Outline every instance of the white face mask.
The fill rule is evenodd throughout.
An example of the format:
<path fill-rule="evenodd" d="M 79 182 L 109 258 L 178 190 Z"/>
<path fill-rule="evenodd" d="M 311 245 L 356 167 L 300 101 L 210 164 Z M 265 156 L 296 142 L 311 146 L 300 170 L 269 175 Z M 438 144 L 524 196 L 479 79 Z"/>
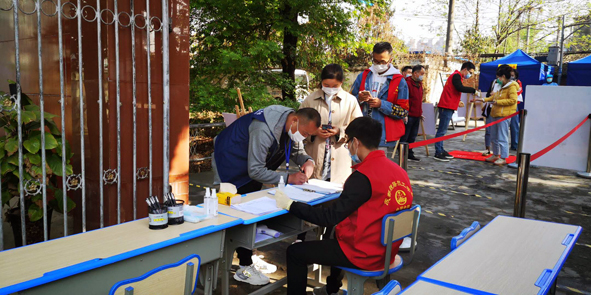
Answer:
<path fill-rule="evenodd" d="M 389 64 L 382 65 L 374 64 L 373 66 L 375 70 L 379 73 L 385 72 L 389 67 Z"/>
<path fill-rule="evenodd" d="M 418 79 L 419 81 L 423 81 L 424 77 L 423 75 L 419 76 Z"/>
<path fill-rule="evenodd" d="M 330 88 L 328 87 L 322 86 L 322 89 L 324 93 L 330 97 L 331 97 L 337 94 L 341 89 L 341 87 L 334 88 Z"/>
<path fill-rule="evenodd" d="M 291 128 L 293 124 L 294 123 L 292 123 L 288 132 L 289 137 L 295 142 L 299 142 L 303 141 L 306 137 L 303 136 L 299 131 L 299 119 L 298 119 L 296 127 L 296 132 L 294 133 L 292 133 Z"/>

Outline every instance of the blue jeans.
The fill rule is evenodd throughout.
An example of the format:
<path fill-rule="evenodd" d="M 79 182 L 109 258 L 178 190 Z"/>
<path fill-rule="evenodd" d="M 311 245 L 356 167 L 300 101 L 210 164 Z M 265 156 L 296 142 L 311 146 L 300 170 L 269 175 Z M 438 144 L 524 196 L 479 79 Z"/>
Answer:
<path fill-rule="evenodd" d="M 520 125 L 519 115 L 516 116 L 511 118 L 510 122 L 511 140 L 511 149 L 517 150 L 518 146 L 519 133 Z"/>
<path fill-rule="evenodd" d="M 506 120 L 501 122 L 490 127 L 491 131 L 492 151 L 494 155 L 500 155 L 501 159 L 506 159 L 509 155 L 509 129 L 510 121 Z M 500 117 L 496 118 L 493 118 L 493 122 L 499 121 L 504 119 L 504 117 Z"/>
<path fill-rule="evenodd" d="M 442 108 L 438 108 L 439 116 L 439 123 L 435 138 L 436 137 L 437 138 L 444 136 L 447 132 L 448 128 L 454 112 L 454 110 Z M 443 141 L 435 143 L 436 155 L 439 154 L 443 153 L 444 150 L 443 145 Z"/>
<path fill-rule="evenodd" d="M 488 149 L 490 149 L 491 145 L 491 128 L 493 127 L 489 127 L 485 128 L 485 147 Z M 493 122 L 493 120 L 492 116 L 489 115 L 486 119 L 484 124 L 488 124 Z"/>

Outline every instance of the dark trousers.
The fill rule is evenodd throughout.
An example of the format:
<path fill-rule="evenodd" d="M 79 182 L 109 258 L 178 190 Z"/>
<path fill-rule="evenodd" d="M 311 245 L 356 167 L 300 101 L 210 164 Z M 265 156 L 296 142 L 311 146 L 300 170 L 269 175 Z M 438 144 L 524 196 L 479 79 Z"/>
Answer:
<path fill-rule="evenodd" d="M 287 248 L 287 281 L 288 286 L 287 295 L 299 295 L 306 294 L 308 265 L 313 264 L 318 264 L 331 266 L 331 270 L 330 275 L 327 279 L 327 290 L 328 294 L 337 293 L 341 287 L 344 272 L 335 266 L 341 266 L 351 268 L 358 268 L 350 262 L 340 247 L 336 239 L 328 239 L 324 240 L 317 240 L 293 244 Z"/>
<path fill-rule="evenodd" d="M 236 249 L 237 256 L 239 260 L 239 266 L 248 266 L 253 264 L 252 258 L 253 252 L 252 250 L 241 247 Z M 260 191 L 262 187 L 262 183 L 253 180 L 248 183 L 237 189 L 237 194 L 245 194 L 257 191 Z"/>
<path fill-rule="evenodd" d="M 512 149 L 517 150 L 518 146 L 519 137 L 520 121 L 519 115 L 516 116 L 511 118 L 510 125 L 511 142 L 510 147 Z"/>
<path fill-rule="evenodd" d="M 413 143 L 414 143 L 418 134 L 419 127 L 420 127 L 421 118 L 419 117 L 413 117 L 409 116 L 408 118 L 408 122 L 407 122 L 404 136 L 400 139 L 400 142 Z M 414 155 L 413 149 L 409 149 L 409 157 L 415 156 Z"/>

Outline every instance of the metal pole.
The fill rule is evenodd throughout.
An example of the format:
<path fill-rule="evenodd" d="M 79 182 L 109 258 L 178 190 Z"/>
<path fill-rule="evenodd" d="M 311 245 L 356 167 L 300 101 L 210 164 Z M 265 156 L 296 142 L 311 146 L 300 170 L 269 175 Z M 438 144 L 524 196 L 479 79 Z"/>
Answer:
<path fill-rule="evenodd" d="M 409 171 L 408 170 L 407 164 L 408 162 L 409 144 L 405 142 L 401 142 L 399 146 L 400 146 L 399 161 L 399 166 L 405 170 L 405 171 Z"/>
<path fill-rule="evenodd" d="M 558 78 L 557 83 L 559 86 L 561 82 L 562 72 L 563 63 L 564 49 L 564 39 L 565 21 L 565 17 L 563 14 L 562 19 L 562 23 L 561 27 L 562 27 L 561 31 L 560 48 L 560 56 L 558 72 Z"/>
<path fill-rule="evenodd" d="M 518 145 L 518 149 L 517 153 L 518 155 L 522 153 L 523 151 L 523 145 L 525 129 L 525 123 L 527 114 L 527 110 L 523 108 L 520 112 L 519 116 L 520 120 L 519 132 Z M 518 168 L 517 161 L 516 162 L 509 164 L 508 167 L 516 169 Z"/>
<path fill-rule="evenodd" d="M 591 179 L 591 125 L 590 128 L 589 143 L 588 150 L 587 163 L 587 167 L 586 172 L 577 172 L 577 176 L 584 178 Z M 591 120 L 591 115 L 590 113 L 588 118 Z"/>
<path fill-rule="evenodd" d="M 80 137 L 81 169 L 82 195 L 82 232 L 86 232 L 86 203 L 85 164 L 85 139 L 84 108 L 83 85 L 83 65 L 82 42 L 82 9 L 81 0 L 77 0 L 77 10 L 78 38 L 78 54 L 79 92 L 79 105 L 80 127 Z M 67 208 L 67 203 L 64 203 L 63 206 Z"/>
<path fill-rule="evenodd" d="M 104 187 L 103 176 L 104 172 L 103 153 L 103 88 L 103 71 L 102 48 L 101 26 L 102 24 L 100 17 L 97 20 L 97 29 L 98 63 L 98 92 L 99 96 L 97 101 L 99 106 L 99 173 L 99 177 L 100 209 L 100 228 L 104 228 Z M 100 4 L 101 0 L 97 0 L 97 11 L 100 12 Z"/>
<path fill-rule="evenodd" d="M 150 4 L 150 0 L 146 0 L 146 34 L 147 44 L 146 48 L 147 52 L 147 82 L 148 104 L 148 137 L 149 145 L 148 143 L 149 153 L 149 165 L 148 169 L 149 177 L 149 196 L 153 195 L 152 194 L 152 111 L 151 88 L 151 35 Z"/>
<path fill-rule="evenodd" d="M 16 92 L 17 126 L 18 138 L 19 176 L 20 207 L 21 219 L 21 229 L 22 245 L 25 246 L 26 242 L 25 209 L 25 198 L 23 186 L 24 168 L 23 170 L 22 131 L 21 104 L 20 72 L 19 30 L 19 25 L 18 10 L 19 12 L 18 0 L 13 0 L 13 14 L 14 26 L 15 48 L 15 57 L 16 79 Z"/>
<path fill-rule="evenodd" d="M 115 24 L 115 51 L 116 59 L 115 63 L 116 73 L 116 92 L 117 134 L 117 224 L 121 223 L 121 128 L 120 124 L 121 112 L 120 89 L 120 75 L 119 52 L 119 25 L 120 23 L 118 18 Z M 115 15 L 118 15 L 118 4 L 117 0 L 114 0 L 114 7 Z"/>
<path fill-rule="evenodd" d="M 68 228 L 67 203 L 66 166 L 65 162 L 66 156 L 66 143 L 65 120 L 65 105 L 64 82 L 64 73 L 63 50 L 62 46 L 63 42 L 62 31 L 62 12 L 60 11 L 57 15 L 58 19 L 58 42 L 59 64 L 60 86 L 60 98 L 61 120 L 61 129 L 62 151 L 62 175 L 63 173 L 62 181 L 63 199 L 63 203 L 64 232 L 64 236 L 68 236 Z M 57 7 L 61 9 L 61 0 L 57 0 Z"/>
<path fill-rule="evenodd" d="M 170 105 L 169 80 L 169 21 L 168 0 L 162 0 L 162 50 L 163 54 L 162 58 L 163 72 L 163 194 L 168 193 L 169 185 L 169 169 L 170 165 L 169 160 L 169 134 L 170 130 L 169 121 L 169 109 Z"/>
<path fill-rule="evenodd" d="M 529 176 L 530 160 L 531 155 L 528 153 L 520 153 L 518 156 L 519 166 L 517 176 L 517 183 L 515 196 L 514 211 L 514 217 L 524 218 L 525 214 L 525 210 L 527 189 L 528 180 Z"/>
<path fill-rule="evenodd" d="M 132 87 L 133 105 L 133 166 L 133 218 L 135 221 L 137 214 L 137 201 L 136 203 L 137 195 L 137 153 L 136 149 L 137 145 L 137 128 L 136 124 L 137 112 L 136 87 L 136 70 L 135 47 L 135 23 L 131 21 L 131 40 L 132 62 L 132 73 L 133 83 Z M 134 8 L 134 0 L 131 0 L 130 4 L 131 8 L 131 15 L 135 17 Z"/>
<path fill-rule="evenodd" d="M 37 0 L 36 4 L 37 6 L 37 39 L 39 79 L 39 94 L 40 116 L 41 145 L 42 181 L 42 195 L 43 215 L 44 241 L 49 240 L 47 213 L 47 197 L 46 190 L 47 186 L 46 181 L 46 161 L 45 138 L 44 105 L 43 73 L 42 58 L 41 13 L 41 6 L 42 2 L 41 0 Z"/>

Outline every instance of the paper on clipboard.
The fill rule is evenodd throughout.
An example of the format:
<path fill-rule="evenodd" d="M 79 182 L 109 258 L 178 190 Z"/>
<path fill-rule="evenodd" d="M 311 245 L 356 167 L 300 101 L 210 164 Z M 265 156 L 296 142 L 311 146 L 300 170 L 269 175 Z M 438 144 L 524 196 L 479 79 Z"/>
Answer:
<path fill-rule="evenodd" d="M 337 184 L 325 181 L 314 179 L 310 179 L 307 183 L 300 185 L 294 185 L 294 187 L 322 194 L 333 194 L 342 191 L 342 185 Z"/>
<path fill-rule="evenodd" d="M 310 192 L 302 190 L 290 185 L 287 185 L 283 190 L 284 193 L 291 199 L 295 201 L 307 203 L 325 197 L 325 195 L 313 192 Z M 268 192 L 270 193 L 268 194 L 275 195 L 276 190 L 273 190 Z"/>

